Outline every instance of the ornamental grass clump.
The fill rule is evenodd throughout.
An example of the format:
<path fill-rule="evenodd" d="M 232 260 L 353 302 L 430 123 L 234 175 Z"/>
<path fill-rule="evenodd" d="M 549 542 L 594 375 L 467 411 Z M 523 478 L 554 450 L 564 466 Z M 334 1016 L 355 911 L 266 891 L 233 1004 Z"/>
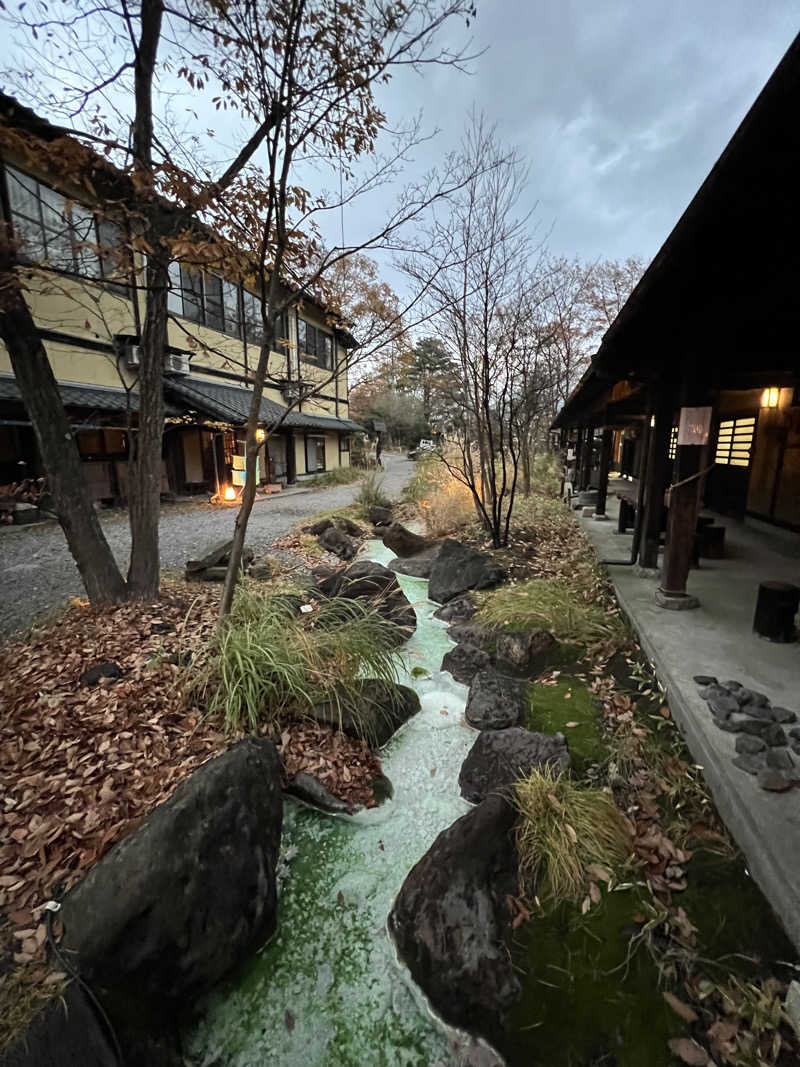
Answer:
<path fill-rule="evenodd" d="M 545 766 L 515 783 L 513 799 L 518 813 L 516 840 L 522 891 L 532 901 L 535 897 L 553 907 L 565 901 L 578 901 L 584 896 L 589 880 L 588 868 L 593 864 L 610 872 L 622 865 L 632 850 L 629 827 L 610 794 L 597 789 L 583 788 L 551 767 Z"/>
<path fill-rule="evenodd" d="M 393 684 L 397 677 L 397 629 L 395 624 L 381 616 L 375 608 L 353 599 L 338 598 L 316 601 L 308 614 L 300 611 L 301 598 L 294 595 L 264 595 L 244 586 L 238 590 L 231 615 L 222 627 L 211 650 L 192 687 L 213 714 L 221 716 L 228 732 L 254 731 L 287 718 L 299 718 L 308 713 L 309 706 L 334 697 L 338 704 L 356 705 L 361 678 L 376 678 Z"/>
<path fill-rule="evenodd" d="M 383 478 L 373 472 L 363 479 L 360 489 L 355 499 L 354 503 L 362 518 L 368 519 L 371 507 L 391 508 L 391 501 L 386 495 L 383 489 Z"/>
<path fill-rule="evenodd" d="M 558 578 L 538 578 L 502 587 L 481 596 L 479 610 L 474 621 L 512 630 L 542 628 L 551 630 L 556 637 L 566 641 L 590 645 L 610 640 L 624 640 L 625 628 L 618 612 L 601 602 L 585 599 L 579 588 Z"/>

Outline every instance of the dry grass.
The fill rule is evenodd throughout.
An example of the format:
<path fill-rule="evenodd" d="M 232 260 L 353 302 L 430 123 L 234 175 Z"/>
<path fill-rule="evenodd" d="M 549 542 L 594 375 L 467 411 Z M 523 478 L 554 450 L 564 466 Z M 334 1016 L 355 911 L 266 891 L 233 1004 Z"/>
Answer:
<path fill-rule="evenodd" d="M 622 865 L 631 851 L 631 837 L 628 825 L 608 792 L 583 787 L 548 766 L 516 782 L 513 800 L 519 814 L 516 836 L 522 890 L 530 900 L 536 897 L 550 905 L 579 900 L 584 895 L 589 879 L 588 869 L 593 863 L 609 872 Z"/>
<path fill-rule="evenodd" d="M 422 509 L 426 532 L 431 536 L 438 537 L 448 536 L 459 532 L 475 520 L 476 515 L 472 496 L 467 487 L 451 478 L 447 484 L 438 489 L 419 505 Z"/>

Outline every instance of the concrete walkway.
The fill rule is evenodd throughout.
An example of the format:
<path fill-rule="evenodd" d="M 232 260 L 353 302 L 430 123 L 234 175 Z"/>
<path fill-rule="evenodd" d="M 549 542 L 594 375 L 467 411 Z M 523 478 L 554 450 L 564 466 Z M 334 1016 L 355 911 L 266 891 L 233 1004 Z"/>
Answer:
<path fill-rule="evenodd" d="M 84 595 L 82 583 L 60 527 L 53 522 L 29 527 L 0 527 L 0 636 L 29 625 L 39 614 L 73 596 Z M 162 507 L 159 529 L 161 569 L 181 569 L 187 559 L 200 554 L 211 545 L 232 535 L 237 509 L 217 508 L 204 503 L 181 503 Z M 360 489 L 360 481 L 353 484 L 328 488 L 303 487 L 257 500 L 248 525 L 247 543 L 258 553 L 267 552 L 275 540 L 304 518 L 350 504 Z M 105 535 L 123 571 L 127 569 L 130 546 L 130 535 L 127 511 L 117 510 L 100 514 Z M 384 453 L 383 490 L 390 498 L 396 498 L 413 473 L 413 463 L 402 456 Z"/>
<path fill-rule="evenodd" d="M 782 795 L 761 790 L 754 777 L 732 765 L 736 735 L 719 730 L 692 679 L 695 674 L 712 674 L 722 681 L 734 679 L 767 695 L 773 704 L 800 712 L 800 644 L 780 645 L 759 638 L 751 630 L 759 582 L 778 579 L 800 585 L 800 536 L 766 527 L 758 528 L 716 516 L 716 522 L 726 526 L 726 559 L 703 561 L 700 569 L 691 570 L 687 590 L 701 600 L 695 611 L 674 612 L 657 607 L 653 596 L 659 580 L 637 576 L 631 567 L 611 565 L 608 569 L 619 599 L 668 692 L 670 706 L 696 762 L 700 764 L 720 814 L 746 856 L 749 870 L 781 919 L 789 935 L 800 950 L 800 786 Z M 579 519 L 602 560 L 622 560 L 630 557 L 631 534 L 615 534 L 618 501 L 609 499 L 607 523 L 588 518 Z"/>

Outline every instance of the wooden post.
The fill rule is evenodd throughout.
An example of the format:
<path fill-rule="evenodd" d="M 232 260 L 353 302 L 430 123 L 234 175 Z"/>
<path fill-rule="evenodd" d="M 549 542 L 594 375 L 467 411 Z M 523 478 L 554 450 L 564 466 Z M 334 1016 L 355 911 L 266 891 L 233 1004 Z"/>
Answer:
<path fill-rule="evenodd" d="M 600 454 L 599 481 L 597 502 L 595 510 L 595 519 L 602 520 L 607 519 L 606 510 L 608 483 L 613 441 L 613 430 L 609 427 L 604 427 L 602 434 L 602 440 Z"/>
<path fill-rule="evenodd" d="M 296 483 L 296 464 L 295 441 L 293 431 L 288 431 L 286 435 L 286 462 L 287 484 L 292 485 Z"/>
<path fill-rule="evenodd" d="M 582 491 L 590 487 L 594 437 L 594 426 L 588 425 L 584 432 L 583 449 L 579 458 L 580 462 L 578 482 L 578 488 Z"/>
<path fill-rule="evenodd" d="M 685 610 L 698 607 L 699 603 L 696 597 L 687 594 L 686 586 L 692 559 L 698 512 L 699 479 L 694 477 L 701 469 L 702 446 L 696 445 L 678 446 L 673 484 L 676 488 L 671 489 L 665 553 L 661 586 L 656 593 L 656 601 L 659 606 L 674 610 Z M 684 390 L 683 406 L 698 406 L 707 401 L 707 393 L 697 386 L 687 386 Z"/>
<path fill-rule="evenodd" d="M 573 488 L 576 493 L 581 489 L 581 470 L 585 430 L 583 426 L 578 426 L 575 444 L 575 461 L 573 484 Z"/>
<path fill-rule="evenodd" d="M 648 460 L 646 468 L 645 506 L 642 545 L 639 561 L 642 568 L 654 569 L 658 567 L 659 544 L 664 505 L 664 495 L 668 482 L 672 462 L 669 458 L 669 449 L 675 402 L 674 393 L 666 387 L 659 391 L 652 409 L 656 423 L 651 433 Z"/>

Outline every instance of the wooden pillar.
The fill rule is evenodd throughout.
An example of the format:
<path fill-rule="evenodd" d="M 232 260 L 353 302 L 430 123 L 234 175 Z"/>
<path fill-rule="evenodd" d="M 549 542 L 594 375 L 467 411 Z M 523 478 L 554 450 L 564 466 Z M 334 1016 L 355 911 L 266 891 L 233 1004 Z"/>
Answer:
<path fill-rule="evenodd" d="M 583 426 L 578 426 L 575 443 L 575 452 L 573 486 L 573 490 L 576 492 L 580 490 L 581 467 L 583 452 L 584 438 L 585 430 Z"/>
<path fill-rule="evenodd" d="M 580 462 L 578 480 L 578 487 L 581 491 L 588 489 L 590 485 L 594 438 L 594 429 L 592 425 L 585 427 L 582 452 L 580 456 Z"/>
<path fill-rule="evenodd" d="M 295 441 L 293 432 L 289 431 L 286 435 L 286 462 L 287 484 L 292 485 L 296 483 L 296 464 Z"/>
<path fill-rule="evenodd" d="M 607 492 L 613 442 L 613 430 L 609 427 L 605 427 L 602 432 L 602 440 L 600 454 L 598 497 L 595 512 L 595 519 L 607 519 L 606 512 Z"/>
<path fill-rule="evenodd" d="M 704 447 L 697 445 L 678 446 L 673 478 L 670 496 L 668 525 L 661 585 L 656 594 L 656 601 L 661 607 L 677 610 L 684 610 L 700 606 L 697 598 L 688 594 L 686 588 L 692 558 L 698 511 L 699 479 L 691 477 L 701 469 L 701 456 Z M 699 406 L 708 402 L 708 393 L 695 385 L 688 384 L 684 391 L 683 406 Z"/>
<path fill-rule="evenodd" d="M 665 387 L 657 392 L 652 409 L 655 424 L 651 433 L 648 459 L 646 468 L 645 509 L 642 532 L 642 547 L 639 559 L 640 566 L 654 570 L 658 565 L 659 545 L 664 504 L 664 494 L 668 483 L 672 462 L 669 458 L 669 449 L 675 402 L 673 391 Z"/>

